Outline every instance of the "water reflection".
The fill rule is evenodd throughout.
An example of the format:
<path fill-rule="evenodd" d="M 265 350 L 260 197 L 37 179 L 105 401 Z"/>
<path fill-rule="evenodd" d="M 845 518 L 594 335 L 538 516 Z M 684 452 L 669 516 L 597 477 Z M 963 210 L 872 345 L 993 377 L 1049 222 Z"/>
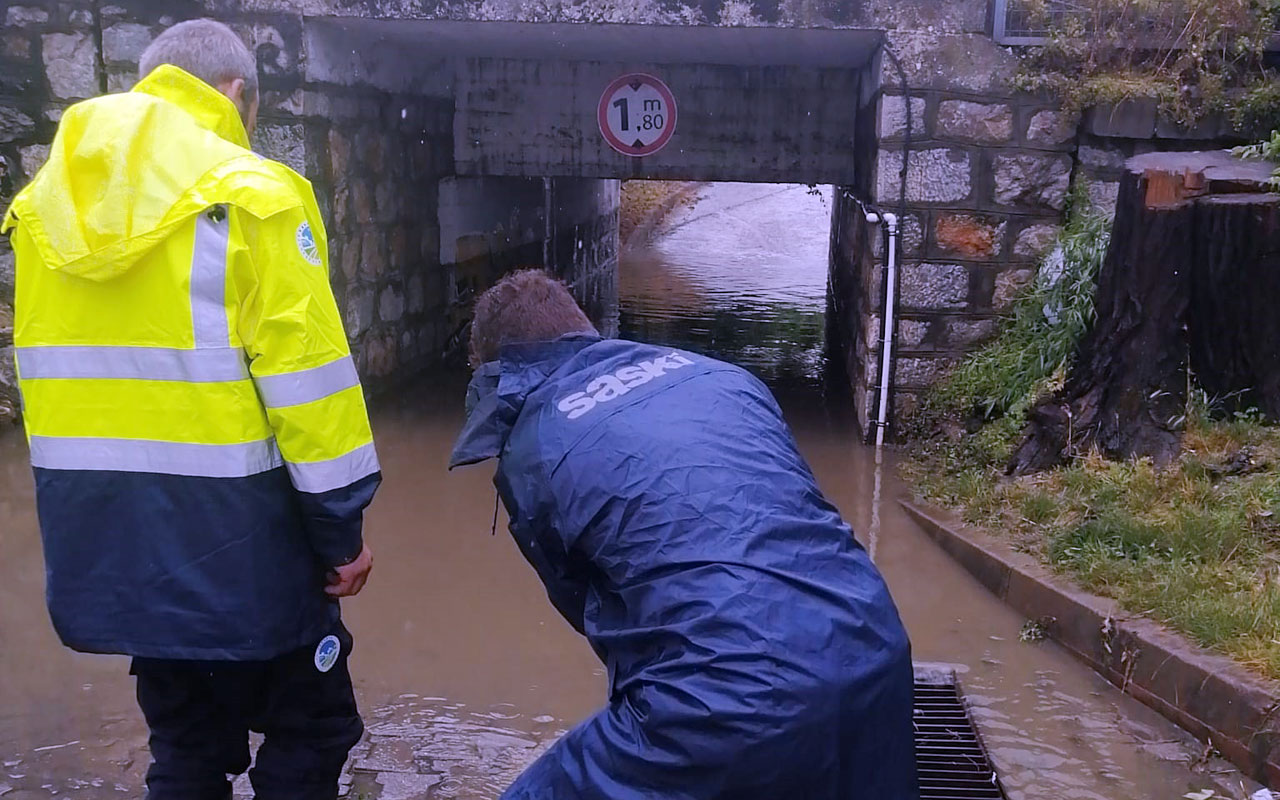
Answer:
<path fill-rule="evenodd" d="M 501 704 L 480 712 L 444 698 L 407 694 L 367 715 L 368 739 L 354 752 L 355 771 L 382 773 L 379 780 L 384 792 L 395 784 L 418 791 L 430 788 L 432 798 L 497 797 L 527 765 L 566 732 L 553 715 L 525 716 L 513 704 Z"/>
<path fill-rule="evenodd" d="M 826 369 L 824 318 L 831 192 L 829 188 L 722 183 L 703 186 L 691 205 L 681 206 L 657 229 L 658 235 L 648 248 L 623 253 L 619 275 L 622 336 L 677 345 L 742 364 L 773 385 L 820 385 Z"/>

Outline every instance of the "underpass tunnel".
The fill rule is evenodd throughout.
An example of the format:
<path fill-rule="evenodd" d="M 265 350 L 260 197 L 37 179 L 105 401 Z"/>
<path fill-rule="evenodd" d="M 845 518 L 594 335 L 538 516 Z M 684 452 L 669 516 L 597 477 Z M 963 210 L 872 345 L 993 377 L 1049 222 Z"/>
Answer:
<path fill-rule="evenodd" d="M 330 215 L 334 282 L 362 372 L 376 391 L 443 362 L 463 360 L 471 306 L 476 296 L 510 270 L 543 266 L 565 280 L 600 330 L 610 336 L 620 331 L 619 261 L 623 182 L 652 180 L 704 186 L 721 198 L 725 182 L 779 188 L 822 204 L 802 243 L 773 213 L 747 233 L 760 240 L 764 226 L 809 254 L 809 289 L 823 296 L 805 315 L 810 334 L 787 322 L 765 335 L 777 339 L 796 333 L 800 350 L 817 340 L 837 348 L 845 384 L 862 372 L 859 352 L 866 302 L 853 299 L 869 266 L 828 246 L 844 239 L 846 194 L 868 199 L 874 180 L 881 31 L 851 30 L 676 28 L 314 18 L 305 21 L 306 87 L 302 94 L 307 172 L 333 200 Z M 638 76 L 662 86 L 669 96 L 628 95 L 623 76 Z M 751 327 L 750 316 L 734 315 L 731 307 L 717 316 L 719 328 Z M 650 133 L 663 140 L 660 147 L 628 151 Z M 609 139 L 606 113 L 627 131 Z M 721 266 L 736 263 L 734 247 L 724 246 Z M 716 278 L 720 291 L 741 277 Z M 827 299 L 827 288 L 848 294 Z M 839 269 L 859 279 L 837 278 Z"/>
<path fill-rule="evenodd" d="M 544 268 L 566 282 L 597 328 L 607 337 L 618 333 L 617 287 L 618 233 L 620 198 L 619 181 L 604 179 L 470 177 L 449 176 L 439 182 L 440 263 L 443 274 L 449 336 L 442 355 L 449 364 L 460 363 L 471 307 L 478 295 L 506 274 L 517 269 Z"/>
<path fill-rule="evenodd" d="M 847 405 L 847 385 L 830 373 L 841 365 L 841 357 L 829 351 L 835 341 L 827 330 L 832 303 L 829 264 L 834 192 L 830 185 L 632 181 L 623 185 L 622 249 L 619 266 L 620 329 L 623 336 L 707 354 L 746 367 L 781 394 L 831 394 Z"/>

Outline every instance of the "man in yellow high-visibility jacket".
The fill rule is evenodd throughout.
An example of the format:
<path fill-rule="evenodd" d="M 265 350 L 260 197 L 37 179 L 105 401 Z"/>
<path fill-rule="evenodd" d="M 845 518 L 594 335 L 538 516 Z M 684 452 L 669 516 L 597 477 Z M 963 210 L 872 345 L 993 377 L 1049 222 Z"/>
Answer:
<path fill-rule="evenodd" d="M 362 514 L 381 480 L 365 403 L 328 279 L 327 241 L 310 184 L 285 166 L 259 158 L 247 149 L 258 106 L 255 57 L 230 29 L 210 20 L 178 24 L 159 36 L 142 58 L 142 79 L 132 92 L 85 101 L 65 111 L 47 163 L 2 220 L 17 255 L 15 345 L 48 574 L 47 596 L 52 621 L 63 642 L 78 651 L 132 655 L 154 760 L 147 779 L 151 800 L 224 800 L 231 795 L 226 777 L 249 767 L 248 730 L 266 733 L 251 778 L 261 800 L 334 798 L 341 766 L 362 732 L 347 665 L 352 640 L 340 620 L 337 598 L 361 590 L 372 563 L 362 537 Z"/>

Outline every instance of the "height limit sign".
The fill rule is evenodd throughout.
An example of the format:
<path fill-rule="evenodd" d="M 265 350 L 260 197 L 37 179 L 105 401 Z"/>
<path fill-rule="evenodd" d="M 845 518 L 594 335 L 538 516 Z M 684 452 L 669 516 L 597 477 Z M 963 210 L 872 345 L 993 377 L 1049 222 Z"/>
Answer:
<path fill-rule="evenodd" d="M 665 83 L 653 76 L 642 73 L 632 73 L 620 77 L 611 83 L 601 96 L 598 108 L 598 122 L 601 133 L 611 147 L 622 154 L 634 157 L 644 157 L 658 152 L 669 142 L 675 130 L 677 121 L 677 108 L 674 96 Z"/>

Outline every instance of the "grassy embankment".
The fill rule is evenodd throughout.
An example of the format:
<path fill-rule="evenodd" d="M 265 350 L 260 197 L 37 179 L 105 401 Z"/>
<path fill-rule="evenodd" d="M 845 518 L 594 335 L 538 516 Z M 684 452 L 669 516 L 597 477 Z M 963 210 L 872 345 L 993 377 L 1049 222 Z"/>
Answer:
<path fill-rule="evenodd" d="M 701 185 L 696 182 L 632 180 L 623 183 L 621 188 L 620 237 L 623 246 L 643 247 L 649 238 L 669 213 L 682 204 L 692 203 L 696 199 L 694 190 Z"/>
<path fill-rule="evenodd" d="M 1059 241 L 1061 256 L 1050 255 L 1036 283 L 1019 299 L 998 337 L 935 391 L 911 423 L 920 439 L 903 469 L 906 477 L 926 501 L 957 510 L 967 522 L 1004 537 L 1017 549 L 1034 554 L 1090 591 L 1117 599 L 1126 609 L 1162 621 L 1202 645 L 1231 656 L 1267 677 L 1280 678 L 1280 431 L 1252 413 L 1222 414 L 1215 401 L 1193 387 L 1186 414 L 1183 452 L 1178 462 L 1159 470 L 1146 460 L 1112 463 L 1093 453 L 1077 453 L 1066 466 L 1034 476 L 1007 478 L 1003 470 L 1018 442 L 1025 414 L 1039 395 L 1062 386 L 1077 340 L 1092 318 L 1094 279 L 1105 252 L 1109 225 L 1085 209 L 1078 195 L 1068 224 Z"/>

